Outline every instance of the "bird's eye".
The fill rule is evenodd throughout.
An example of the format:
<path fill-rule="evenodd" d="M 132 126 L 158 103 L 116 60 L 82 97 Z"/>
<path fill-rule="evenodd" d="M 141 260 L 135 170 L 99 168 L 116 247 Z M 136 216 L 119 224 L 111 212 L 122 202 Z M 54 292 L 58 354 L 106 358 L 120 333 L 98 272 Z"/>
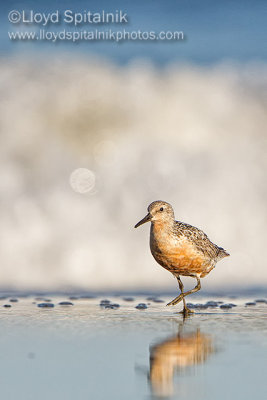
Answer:
<path fill-rule="evenodd" d="M 163 207 L 161 207 L 160 209 L 161 213 L 163 211 Z"/>

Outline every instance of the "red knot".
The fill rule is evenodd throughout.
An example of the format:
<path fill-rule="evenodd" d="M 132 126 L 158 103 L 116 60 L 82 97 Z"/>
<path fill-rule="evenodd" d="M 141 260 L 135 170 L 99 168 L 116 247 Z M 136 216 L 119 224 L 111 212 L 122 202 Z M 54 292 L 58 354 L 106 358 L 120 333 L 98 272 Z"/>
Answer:
<path fill-rule="evenodd" d="M 224 249 L 211 242 L 205 233 L 199 229 L 186 223 L 175 220 L 174 212 L 172 207 L 169 203 L 162 201 L 153 201 L 148 208 L 148 214 L 140 221 L 135 226 L 135 228 L 147 222 L 151 221 L 150 240 L 150 246 L 151 252 L 156 261 L 164 268 L 171 272 L 177 278 L 181 294 L 166 305 L 174 305 L 182 301 L 184 305 L 183 314 L 193 313 L 187 306 L 185 300 L 185 296 L 199 291 L 201 288 L 200 278 L 205 277 L 215 266 L 218 261 L 230 255 Z M 182 282 L 180 276 L 188 276 L 196 278 L 197 284 L 194 288 L 184 293 L 184 287 Z"/>

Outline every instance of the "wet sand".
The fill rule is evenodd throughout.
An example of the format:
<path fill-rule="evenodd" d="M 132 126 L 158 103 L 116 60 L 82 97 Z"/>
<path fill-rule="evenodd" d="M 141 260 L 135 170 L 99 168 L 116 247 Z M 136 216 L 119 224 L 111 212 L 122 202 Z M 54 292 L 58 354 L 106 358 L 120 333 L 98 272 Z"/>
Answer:
<path fill-rule="evenodd" d="M 182 306 L 164 307 L 171 297 L 125 296 L 87 298 L 73 295 L 71 299 L 67 296 L 33 296 L 21 297 L 13 295 L 0 300 L 1 324 L 0 349 L 1 358 L 0 367 L 1 384 L 0 389 L 1 397 L 10 399 L 98 399 L 144 399 L 169 398 L 208 400 L 265 398 L 267 394 L 266 367 L 267 351 L 267 303 L 254 301 L 267 299 L 247 298 L 238 298 L 190 297 L 191 302 L 203 305 L 194 308 L 195 314 L 184 320 L 178 312 Z M 222 302 L 207 308 L 203 306 L 209 301 Z M 226 304 L 232 304 L 232 308 L 220 308 Z M 52 304 L 52 306 L 38 306 L 38 304 Z M 73 303 L 68 305 L 60 302 L 68 302 Z"/>

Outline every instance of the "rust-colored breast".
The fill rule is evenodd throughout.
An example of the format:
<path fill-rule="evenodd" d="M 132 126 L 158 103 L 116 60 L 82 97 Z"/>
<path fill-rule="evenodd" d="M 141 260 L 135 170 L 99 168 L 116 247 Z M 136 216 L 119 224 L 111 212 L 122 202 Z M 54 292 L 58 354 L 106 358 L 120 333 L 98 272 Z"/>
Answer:
<path fill-rule="evenodd" d="M 150 244 L 151 251 L 154 258 L 160 265 L 174 274 L 188 276 L 194 275 L 205 276 L 214 266 L 209 258 L 204 256 L 186 237 L 182 236 L 178 237 L 172 234 L 172 232 L 167 230 L 160 224 L 154 224 L 151 229 Z"/>

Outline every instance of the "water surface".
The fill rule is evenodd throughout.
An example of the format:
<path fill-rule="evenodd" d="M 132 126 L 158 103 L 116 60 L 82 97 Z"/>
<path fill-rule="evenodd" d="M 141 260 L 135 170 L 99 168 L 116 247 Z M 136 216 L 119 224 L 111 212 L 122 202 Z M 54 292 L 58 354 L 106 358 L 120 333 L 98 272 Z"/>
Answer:
<path fill-rule="evenodd" d="M 234 303 L 238 305 L 226 311 L 218 307 L 195 311 L 193 316 L 184 320 L 178 312 L 180 308 L 167 308 L 164 303 L 157 303 L 144 297 L 137 297 L 132 301 L 125 301 L 120 297 L 108 298 L 113 303 L 121 304 L 119 308 L 105 308 L 99 305 L 101 298 L 70 300 L 66 297 L 49 297 L 56 307 L 50 308 L 40 308 L 36 306 L 43 301 L 33 297 L 19 298 L 17 302 L 10 302 L 9 298 L 1 300 L 0 374 L 1 378 L 0 394 L 2 398 L 15 399 L 46 399 L 50 398 L 65 399 L 146 399 L 169 398 L 190 399 L 196 396 L 199 400 L 240 398 L 251 399 L 257 392 L 257 398 L 265 398 L 267 393 L 266 372 L 267 342 L 267 303 L 258 303 L 252 307 L 244 304 L 255 299 L 215 299 L 228 303 Z M 147 309 L 139 310 L 134 307 L 141 302 L 149 305 Z M 73 306 L 62 306 L 57 303 L 64 300 L 72 301 Z M 204 304 L 208 299 L 199 298 L 198 302 Z M 1 307 L 5 304 L 12 304 L 11 308 Z"/>

